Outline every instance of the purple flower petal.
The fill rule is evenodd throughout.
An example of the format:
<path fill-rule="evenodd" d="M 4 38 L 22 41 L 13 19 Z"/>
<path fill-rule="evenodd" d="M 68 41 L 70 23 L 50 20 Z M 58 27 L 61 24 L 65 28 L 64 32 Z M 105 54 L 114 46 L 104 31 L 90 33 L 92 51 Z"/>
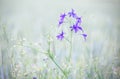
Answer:
<path fill-rule="evenodd" d="M 63 20 L 60 20 L 58 26 L 60 26 L 63 22 Z"/>
<path fill-rule="evenodd" d="M 86 41 L 87 34 L 81 34 L 84 38 Z"/>
<path fill-rule="evenodd" d="M 63 23 L 65 18 L 67 15 L 65 13 L 60 15 L 60 19 L 58 25 L 59 26 Z"/>
<path fill-rule="evenodd" d="M 83 33 L 83 31 L 82 27 L 81 27 L 76 24 L 70 27 L 72 32 L 73 31 L 73 29 L 76 34 L 80 29 Z"/>
<path fill-rule="evenodd" d="M 64 19 L 67 15 L 65 13 L 60 15 L 61 19 Z"/>
<path fill-rule="evenodd" d="M 62 40 L 64 37 L 64 32 L 63 31 L 58 35 L 56 36 L 58 40 Z"/>
<path fill-rule="evenodd" d="M 80 31 L 84 32 L 82 28 L 83 27 L 78 26 L 79 30 L 82 30 Z"/>
<path fill-rule="evenodd" d="M 77 17 L 76 19 L 76 21 L 77 19 L 76 24 L 81 24 L 82 20 L 81 22 L 81 17 Z"/>
<path fill-rule="evenodd" d="M 69 17 L 71 17 L 75 18 L 76 16 L 76 14 L 72 8 L 72 11 L 70 12 L 68 12 Z"/>

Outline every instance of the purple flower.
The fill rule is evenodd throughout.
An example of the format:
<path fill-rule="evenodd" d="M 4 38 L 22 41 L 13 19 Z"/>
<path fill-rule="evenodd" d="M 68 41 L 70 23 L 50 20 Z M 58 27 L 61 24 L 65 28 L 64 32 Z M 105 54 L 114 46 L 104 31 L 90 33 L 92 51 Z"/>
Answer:
<path fill-rule="evenodd" d="M 58 35 L 56 36 L 58 40 L 62 40 L 64 37 L 64 32 L 63 31 Z"/>
<path fill-rule="evenodd" d="M 33 77 L 33 79 L 37 79 L 37 77 Z"/>
<path fill-rule="evenodd" d="M 69 17 L 71 17 L 75 18 L 76 16 L 76 14 L 72 8 L 72 11 L 70 12 L 68 12 Z"/>
<path fill-rule="evenodd" d="M 58 27 L 59 26 L 63 23 L 63 20 L 60 20 L 59 23 Z"/>
<path fill-rule="evenodd" d="M 80 22 L 81 25 L 82 20 L 81 22 L 81 17 L 77 17 L 76 20 L 77 20 L 76 22 L 77 26 Z"/>
<path fill-rule="evenodd" d="M 61 19 L 64 19 L 67 15 L 65 13 L 60 15 Z"/>
<path fill-rule="evenodd" d="M 87 34 L 81 34 L 84 38 L 86 41 Z"/>
<path fill-rule="evenodd" d="M 77 16 L 77 14 L 75 13 L 74 9 L 72 9 L 72 10 L 66 14 L 66 13 L 64 13 L 60 15 L 59 24 L 58 26 L 62 25 L 64 23 L 64 20 L 65 20 L 66 16 L 70 17 L 68 19 L 71 17 L 72 18 L 75 20 L 75 23 L 72 26 L 70 26 L 70 30 L 75 32 L 76 34 L 77 32 L 82 32 L 82 34 L 81 34 L 84 38 L 86 40 L 87 34 L 84 34 L 84 31 L 83 28 L 81 27 L 81 23 L 82 23 L 81 17 Z M 65 34 L 63 31 L 61 33 L 56 36 L 58 40 L 63 40 L 64 39 L 64 34 Z M 68 20 L 68 21 L 70 21 Z"/>
<path fill-rule="evenodd" d="M 83 33 L 83 31 L 82 27 L 81 27 L 76 24 L 70 27 L 72 32 L 74 30 L 76 34 L 80 29 Z"/>
<path fill-rule="evenodd" d="M 59 26 L 63 23 L 66 16 L 65 12 L 64 14 L 62 14 L 60 15 Z"/>

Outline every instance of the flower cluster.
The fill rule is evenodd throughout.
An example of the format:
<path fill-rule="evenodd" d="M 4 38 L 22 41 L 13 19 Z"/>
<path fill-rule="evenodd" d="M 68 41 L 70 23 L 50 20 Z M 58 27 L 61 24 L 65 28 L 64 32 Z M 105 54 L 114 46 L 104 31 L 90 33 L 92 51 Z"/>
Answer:
<path fill-rule="evenodd" d="M 61 14 L 60 17 L 59 24 L 58 22 L 58 27 L 60 27 L 64 22 L 64 21 L 67 17 L 67 15 L 70 19 L 71 18 L 75 19 L 75 23 L 72 25 L 71 25 L 69 29 L 74 32 L 77 33 L 80 31 L 83 33 L 79 35 L 82 35 L 85 40 L 86 40 L 87 34 L 85 34 L 81 25 L 82 22 L 81 17 L 77 16 L 77 15 L 73 9 L 70 11 L 71 12 Z M 65 35 L 64 31 L 62 30 L 63 31 L 56 36 L 58 40 L 63 40 L 64 39 L 64 35 Z"/>

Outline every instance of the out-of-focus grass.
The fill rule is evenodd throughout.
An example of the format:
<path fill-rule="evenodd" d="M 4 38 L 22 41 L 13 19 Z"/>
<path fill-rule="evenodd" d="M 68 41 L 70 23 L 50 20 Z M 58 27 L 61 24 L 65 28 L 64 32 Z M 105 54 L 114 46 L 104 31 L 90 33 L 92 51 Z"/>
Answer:
<path fill-rule="evenodd" d="M 86 79 L 84 78 L 91 79 L 119 79 L 120 74 L 119 69 L 119 63 L 115 63 L 118 62 L 119 62 L 117 58 L 119 57 L 119 52 L 116 52 L 115 48 L 117 48 L 114 42 L 116 41 L 110 42 L 114 39 L 103 40 L 103 43 L 100 49 L 100 46 L 99 49 L 96 47 L 89 47 L 89 45 L 90 45 L 88 41 L 85 42 L 80 45 L 76 45 L 79 44 L 79 40 L 77 44 L 75 43 L 73 44 L 76 44 L 72 46 L 81 46 L 81 50 L 74 49 L 75 47 L 73 49 L 72 57 L 72 61 L 67 61 L 65 53 L 66 53 L 70 52 L 66 49 L 69 49 L 69 45 L 64 46 L 66 45 L 64 44 L 70 44 L 68 43 L 63 43 L 67 41 L 59 41 L 55 42 L 55 38 L 47 41 L 51 42 L 50 51 L 51 49 L 51 54 L 47 54 L 47 48 L 50 47 L 46 44 L 47 47 L 44 48 L 44 44 L 41 43 L 31 42 L 24 38 L 18 36 L 18 38 L 14 40 L 14 45 L 11 45 L 10 49 L 11 47 L 12 52 L 8 52 L 10 53 L 10 62 L 11 68 L 10 72 L 12 73 L 12 78 L 17 79 L 21 79 L 21 78 L 25 79 L 29 79 L 35 76 L 39 79 L 66 79 L 66 77 L 64 75 L 66 72 L 68 79 Z M 61 71 L 51 59 L 55 59 L 53 60 L 60 66 L 64 73 L 61 72 Z M 61 48 L 56 48 L 58 43 L 61 43 Z M 95 43 L 95 46 L 98 46 L 99 43 Z M 59 52 L 58 53 L 57 49 L 63 51 Z M 52 45 L 53 43 L 54 41 L 54 45 Z M 64 51 L 64 47 L 66 48 Z M 46 39 L 48 39 L 47 36 Z M 78 40 L 74 41 L 76 42 Z M 52 52 L 55 51 L 57 52 Z M 2 34 L 1 36 L 3 36 Z M 116 55 L 117 53 L 117 57 Z M 52 54 L 52 58 L 51 56 Z M 107 49 L 108 48 L 110 49 Z"/>
<path fill-rule="evenodd" d="M 90 36 L 90 34 L 88 34 L 88 38 L 86 42 L 82 39 L 76 36 L 73 37 L 73 39 L 72 58 L 70 62 L 67 58 L 70 52 L 70 44 L 69 42 L 65 40 L 61 41 L 56 40 L 56 38 L 51 35 L 55 32 L 54 31 L 46 32 L 47 33 L 43 36 L 44 38 L 45 39 L 39 38 L 43 41 L 41 42 L 36 42 L 30 41 L 21 35 L 17 34 L 16 38 L 10 38 L 13 36 L 9 34 L 12 32 L 10 32 L 8 27 L 4 25 L 1 25 L 0 29 L 1 42 L 1 61 L 2 63 L 0 65 L 2 70 L 3 67 L 4 74 L 0 74 L 9 77 L 11 79 L 22 79 L 20 78 L 27 79 L 31 79 L 35 76 L 39 79 L 119 79 L 120 75 L 119 56 L 120 58 L 119 51 L 119 45 L 117 45 L 118 41 L 117 34 L 119 34 L 118 29 L 120 28 L 118 27 L 117 27 L 111 30 L 116 34 L 111 35 L 109 28 L 106 33 L 104 30 L 106 29 L 103 29 L 104 34 L 101 32 L 93 32 L 97 34 L 95 37 Z M 94 40 L 88 41 L 91 39 L 89 38 Z M 6 74 L 8 71 L 8 76 Z M 95 38 L 96 37 L 97 39 L 93 39 L 93 38 Z M 52 28 L 52 30 L 56 27 Z M 115 35 L 117 36 L 112 36 Z M 78 39 L 75 38 L 77 37 Z M 112 38 L 115 37 L 117 38 Z"/>
<path fill-rule="evenodd" d="M 116 41 L 120 38 L 112 38 L 115 36 L 110 36 L 110 32 L 109 28 L 107 31 L 109 32 L 104 32 L 104 36 L 102 32 L 101 32 L 97 34 L 102 36 L 95 36 L 100 39 L 97 39 L 89 41 L 90 40 L 90 36 L 88 33 L 88 38 L 86 42 L 82 39 L 78 37 L 77 36 L 73 38 L 72 58 L 70 62 L 68 59 L 68 56 L 70 52 L 70 44 L 69 42 L 65 40 L 61 41 L 55 40 L 57 39 L 52 36 L 52 33 L 54 36 L 53 31 L 48 32 L 44 37 L 43 42 L 36 42 L 30 41 L 21 35 L 18 34 L 16 38 L 11 39 L 12 35 L 10 35 L 11 31 L 8 31 L 8 27 L 4 25 L 1 25 L 0 29 L 1 43 L 1 61 L 2 63 L 0 65 L 2 70 L 3 67 L 4 74 L 0 74 L 8 77 L 11 79 L 22 79 L 20 78 L 27 79 L 31 79 L 35 76 L 39 79 L 119 79 L 120 75 L 120 67 L 119 56 L 120 58 L 119 49 L 119 45 L 117 45 L 118 41 Z M 115 34 L 117 37 L 119 27 L 117 27 L 111 30 L 116 33 Z M 8 73 L 8 76 L 5 74 Z"/>

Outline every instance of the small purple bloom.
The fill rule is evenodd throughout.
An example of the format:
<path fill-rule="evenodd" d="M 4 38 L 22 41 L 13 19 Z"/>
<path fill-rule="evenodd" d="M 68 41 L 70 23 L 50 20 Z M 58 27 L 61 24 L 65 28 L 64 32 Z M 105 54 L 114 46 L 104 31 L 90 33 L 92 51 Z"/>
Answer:
<path fill-rule="evenodd" d="M 33 77 L 33 79 L 37 79 L 37 77 Z"/>
<path fill-rule="evenodd" d="M 62 40 L 64 37 L 64 33 L 63 30 L 61 34 L 60 32 L 60 34 L 56 36 L 58 40 Z"/>
<path fill-rule="evenodd" d="M 70 27 L 72 32 L 74 30 L 76 34 L 80 29 L 83 33 L 83 31 L 82 27 L 81 27 L 76 24 Z"/>
<path fill-rule="evenodd" d="M 81 34 L 84 38 L 86 41 L 87 34 Z"/>
<path fill-rule="evenodd" d="M 59 23 L 58 27 L 59 26 L 63 23 L 63 20 L 60 20 Z"/>
<path fill-rule="evenodd" d="M 64 14 L 62 14 L 60 15 L 61 19 L 64 19 L 66 16 L 65 12 Z"/>
<path fill-rule="evenodd" d="M 81 22 L 81 17 L 77 17 L 76 20 L 77 20 L 76 24 L 80 24 L 79 23 L 81 24 L 82 20 Z"/>
<path fill-rule="evenodd" d="M 66 16 L 65 12 L 64 14 L 62 14 L 60 15 L 59 26 L 63 23 Z"/>
<path fill-rule="evenodd" d="M 76 16 L 76 14 L 72 8 L 72 11 L 70 12 L 68 12 L 69 17 L 71 17 L 75 18 Z"/>

